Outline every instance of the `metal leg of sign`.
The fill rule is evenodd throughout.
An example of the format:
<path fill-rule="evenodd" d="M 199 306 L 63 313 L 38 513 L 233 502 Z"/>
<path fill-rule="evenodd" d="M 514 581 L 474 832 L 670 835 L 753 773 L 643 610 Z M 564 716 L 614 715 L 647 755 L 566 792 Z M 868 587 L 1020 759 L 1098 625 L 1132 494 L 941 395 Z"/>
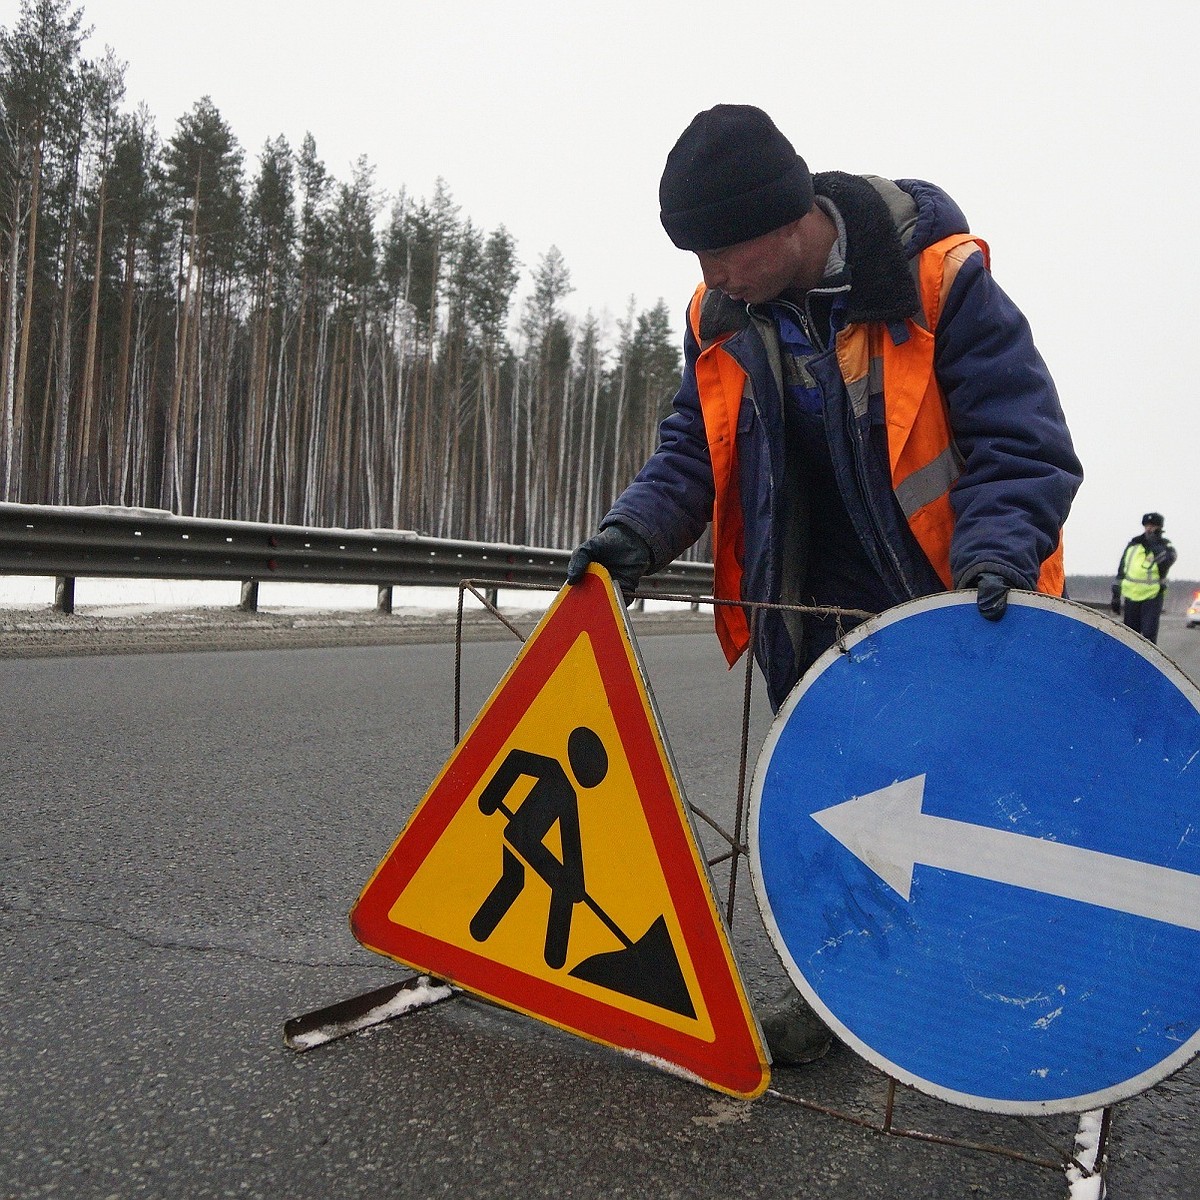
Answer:
<path fill-rule="evenodd" d="M 1067 1168 L 1068 1180 L 1073 1184 L 1077 1181 L 1100 1177 L 1100 1196 L 1103 1196 L 1107 1170 L 1107 1146 L 1115 1106 L 1108 1106 L 1098 1113 L 1094 1112 L 1083 1114 L 1075 1140 L 1074 1154 Z"/>
<path fill-rule="evenodd" d="M 1105 1176 L 1107 1163 L 1104 1150 L 1113 1109 L 1105 1109 L 1102 1121 L 1102 1134 L 1093 1152 L 1083 1152 L 1077 1142 L 1073 1152 L 1066 1152 L 1031 1119 L 1022 1117 L 1014 1118 L 1057 1154 L 1057 1158 L 1051 1159 L 1006 1146 L 906 1127 L 895 1123 L 895 1095 L 897 1081 L 888 1077 L 888 1094 L 882 1119 L 873 1120 L 770 1087 L 763 1095 L 779 1101 L 838 1119 L 883 1135 L 910 1139 L 943 1146 L 969 1150 L 996 1155 L 1056 1172 L 1066 1172 L 1072 1179 L 1087 1179 Z"/>
<path fill-rule="evenodd" d="M 1103 1111 L 1100 1133 L 1093 1161 L 1101 1164 L 1101 1171 L 1106 1162 L 1107 1144 L 1111 1129 L 1111 1124 L 1116 1106 L 1108 1106 Z"/>
<path fill-rule="evenodd" d="M 466 592 L 470 592 L 484 607 L 493 616 L 511 632 L 519 641 L 524 642 L 526 638 L 515 625 L 510 622 L 497 607 L 499 584 L 505 581 L 464 579 L 460 581 L 456 620 L 454 683 L 454 726 L 453 741 L 456 746 L 461 739 L 461 683 L 464 601 Z M 558 590 L 547 585 L 528 584 L 523 586 L 529 590 Z M 481 592 L 478 587 L 482 587 L 486 590 Z"/>
<path fill-rule="evenodd" d="M 746 784 L 747 774 L 754 656 L 753 652 L 747 652 L 744 682 L 737 799 L 736 803 L 731 865 L 729 875 L 726 920 L 732 932 L 734 917 L 739 860 L 746 859 L 748 853 L 747 838 Z M 752 613 L 749 625 L 749 643 L 751 647 L 755 644 L 758 625 L 759 612 L 756 608 Z"/>
<path fill-rule="evenodd" d="M 406 978 L 288 1020 L 284 1026 L 284 1041 L 289 1048 L 302 1052 L 394 1019 L 406 1013 L 430 1006 L 453 996 L 456 992 L 451 986 L 423 975 Z"/>

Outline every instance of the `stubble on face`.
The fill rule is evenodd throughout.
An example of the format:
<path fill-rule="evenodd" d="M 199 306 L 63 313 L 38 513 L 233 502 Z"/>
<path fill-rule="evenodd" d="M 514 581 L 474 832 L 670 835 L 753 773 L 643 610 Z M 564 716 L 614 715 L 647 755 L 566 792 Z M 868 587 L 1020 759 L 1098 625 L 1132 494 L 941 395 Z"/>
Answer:
<path fill-rule="evenodd" d="M 805 217 L 759 237 L 718 250 L 697 252 L 697 256 L 706 286 L 723 291 L 733 299 L 749 304 L 763 303 L 775 299 L 785 292 L 807 292 L 820 283 L 836 233 L 833 223 L 820 208 L 814 207 Z"/>

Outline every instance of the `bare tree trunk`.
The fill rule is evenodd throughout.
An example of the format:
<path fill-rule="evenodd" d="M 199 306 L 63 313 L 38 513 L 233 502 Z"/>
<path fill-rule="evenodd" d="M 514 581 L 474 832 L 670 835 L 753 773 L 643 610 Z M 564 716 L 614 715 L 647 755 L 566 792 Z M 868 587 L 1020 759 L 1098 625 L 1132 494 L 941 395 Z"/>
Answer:
<path fill-rule="evenodd" d="M 183 468 L 190 485 L 188 491 L 182 496 L 183 511 L 189 515 L 197 515 L 197 504 L 201 457 L 206 448 L 198 417 L 204 382 L 204 333 L 208 314 L 205 302 L 205 284 L 203 268 L 197 264 L 195 286 L 189 334 L 189 345 L 185 355 L 186 371 L 184 375 L 181 399 L 181 416 L 183 443 Z M 198 249 L 196 257 L 198 264 L 203 262 L 203 256 Z"/>
<path fill-rule="evenodd" d="M 321 311 L 318 326 L 314 331 L 314 349 L 308 373 L 309 398 L 307 408 L 309 426 L 307 475 L 304 524 L 317 524 L 320 507 L 323 499 L 322 472 L 328 429 L 328 391 L 325 386 L 328 352 L 329 313 Z"/>
<path fill-rule="evenodd" d="M 33 476 L 25 481 L 25 494 L 36 502 L 55 503 L 53 460 L 56 425 L 54 417 L 54 405 L 53 390 L 55 375 L 53 370 L 46 369 L 40 410 L 41 418 L 39 423 L 40 445 L 34 445 L 32 459 L 35 465 Z M 53 362 L 61 331 L 57 312 L 51 318 L 46 354 L 47 363 Z"/>
<path fill-rule="evenodd" d="M 391 527 L 398 530 L 407 511 L 404 507 L 404 473 L 408 444 L 407 439 L 409 407 L 407 359 L 408 349 L 408 323 L 403 325 L 400 338 L 392 344 L 392 351 L 396 356 L 396 365 L 394 390 L 396 411 L 394 415 L 395 441 L 392 445 L 391 460 L 395 477 L 391 486 Z"/>
<path fill-rule="evenodd" d="M 86 502 L 92 471 L 92 461 L 96 454 L 95 435 L 95 413 L 96 405 L 94 391 L 99 313 L 99 305 L 106 204 L 106 180 L 101 178 L 99 190 L 94 268 L 86 342 L 83 382 L 80 401 L 82 425 L 79 441 L 79 460 L 76 474 L 78 495 L 81 502 Z"/>
<path fill-rule="evenodd" d="M 180 247 L 181 286 L 177 304 L 176 358 L 170 403 L 167 416 L 163 479 L 163 505 L 171 511 L 182 512 L 183 493 L 179 426 L 183 399 L 184 379 L 188 356 L 190 316 L 193 290 L 197 282 L 196 252 L 200 178 L 197 174 L 190 235 L 187 240 L 186 265 L 183 240 Z"/>
<path fill-rule="evenodd" d="M 286 327 L 282 326 L 278 344 L 271 426 L 267 458 L 263 465 L 267 481 L 267 488 L 264 499 L 265 518 L 271 521 L 283 521 L 287 519 L 282 503 L 286 498 L 286 480 L 290 477 L 292 464 L 289 455 L 286 375 Z"/>
<path fill-rule="evenodd" d="M 7 269 L 8 285 L 6 292 L 3 352 L 3 362 L 0 368 L 0 389 L 3 395 L 3 421 L 4 469 L 2 494 L 7 499 L 14 499 L 14 453 L 16 433 L 15 390 L 16 380 L 17 328 L 20 252 L 24 222 L 20 199 L 20 187 L 14 177 L 9 260 Z"/>
<path fill-rule="evenodd" d="M 72 339 L 71 318 L 75 288 L 75 255 L 78 241 L 77 214 L 78 170 L 76 165 L 68 211 L 68 227 L 65 259 L 63 264 L 59 338 L 59 356 L 56 384 L 57 405 L 56 436 L 54 455 L 55 470 L 54 503 L 67 504 L 72 502 L 73 461 L 77 458 L 77 451 L 71 442 Z"/>
<path fill-rule="evenodd" d="M 308 411 L 302 405 L 303 385 L 307 355 L 306 338 L 306 321 L 309 303 L 307 295 L 307 275 L 302 278 L 299 293 L 299 308 L 295 343 L 296 347 L 293 385 L 291 390 L 287 431 L 287 460 L 290 468 L 285 471 L 283 520 L 290 521 L 295 513 L 303 513 L 307 491 L 306 474 L 299 471 L 300 464 L 308 458 L 301 452 L 307 450 L 305 417 Z"/>
<path fill-rule="evenodd" d="M 588 376 L 586 417 L 588 436 L 588 441 L 586 461 L 586 496 L 582 526 L 576 530 L 576 537 L 587 536 L 598 522 L 596 495 L 597 490 L 596 465 L 598 410 L 598 402 L 600 387 L 600 372 L 597 364 L 594 360 L 588 364 Z"/>
<path fill-rule="evenodd" d="M 126 239 L 121 317 L 118 338 L 118 353 L 115 390 L 113 400 L 113 433 L 110 452 L 110 487 L 117 503 L 123 503 L 126 494 L 128 455 L 126 431 L 130 381 L 130 345 L 132 336 L 136 239 L 132 225 Z"/>
<path fill-rule="evenodd" d="M 20 499 L 23 479 L 23 457 L 27 375 L 31 331 L 41 174 L 44 133 L 39 129 L 34 145 L 31 175 L 29 221 L 29 230 L 26 246 L 25 289 L 20 338 L 20 350 L 12 409 L 12 432 L 8 442 L 6 461 L 6 499 L 11 501 Z"/>
<path fill-rule="evenodd" d="M 511 467 L 509 485 L 510 496 L 506 508 L 508 515 L 508 529 L 507 540 L 515 543 L 517 539 L 517 511 L 519 495 L 518 486 L 519 480 L 520 426 L 521 362 L 518 358 L 515 368 L 511 396 Z"/>
<path fill-rule="evenodd" d="M 362 523 L 373 529 L 380 524 L 378 516 L 377 463 L 374 459 L 375 451 L 379 441 L 374 428 L 375 407 L 372 403 L 371 372 L 371 328 L 363 317 L 359 339 L 358 389 L 360 397 L 360 432 L 359 437 L 360 453 L 359 458 L 364 487 Z"/>

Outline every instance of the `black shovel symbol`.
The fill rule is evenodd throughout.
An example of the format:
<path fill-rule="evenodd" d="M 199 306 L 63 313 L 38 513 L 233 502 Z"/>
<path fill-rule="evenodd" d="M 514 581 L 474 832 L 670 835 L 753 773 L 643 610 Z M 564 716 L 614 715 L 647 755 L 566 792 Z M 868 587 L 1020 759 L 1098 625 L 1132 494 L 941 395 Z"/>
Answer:
<path fill-rule="evenodd" d="M 636 942 L 631 942 L 588 895 L 584 901 L 623 944 L 621 949 L 593 955 L 569 971 L 570 975 L 690 1018 L 696 1016 L 665 919 L 660 915 Z"/>
<path fill-rule="evenodd" d="M 576 791 L 558 759 L 513 748 L 480 795 L 479 808 L 486 816 L 499 812 L 506 818 L 501 875 L 469 923 L 473 939 L 485 942 L 524 888 L 527 865 L 550 887 L 551 896 L 544 950 L 546 964 L 557 970 L 565 965 L 572 916 L 575 904 L 586 904 L 621 944 L 620 949 L 590 956 L 569 971 L 569 975 L 690 1018 L 696 1015 L 664 916 L 658 917 L 638 940 L 631 940 L 588 893 L 585 888 Z M 567 758 L 575 779 L 582 787 L 593 788 L 607 775 L 608 759 L 600 738 L 590 728 L 578 727 L 568 737 Z M 521 775 L 536 781 L 514 813 L 505 801 Z M 557 823 L 562 859 L 547 848 L 545 837 Z"/>

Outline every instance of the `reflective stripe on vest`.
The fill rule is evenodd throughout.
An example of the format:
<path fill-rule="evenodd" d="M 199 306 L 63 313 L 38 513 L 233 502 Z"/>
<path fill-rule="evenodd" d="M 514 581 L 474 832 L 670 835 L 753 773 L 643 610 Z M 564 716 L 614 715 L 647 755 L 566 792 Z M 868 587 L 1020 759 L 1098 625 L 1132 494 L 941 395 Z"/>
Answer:
<path fill-rule="evenodd" d="M 946 406 L 934 370 L 934 336 L 943 301 L 964 261 L 978 251 L 988 260 L 987 243 L 964 233 L 943 239 L 922 251 L 918 260 L 922 312 L 906 321 L 908 340 L 896 345 L 882 322 L 852 324 L 839 331 L 835 340 L 836 355 L 854 416 L 865 418 L 872 394 L 883 394 L 892 484 L 898 502 L 916 540 L 946 588 L 954 587 L 949 554 L 955 519 L 948 494 L 963 465 L 953 441 Z M 740 601 L 743 557 L 743 525 L 737 477 L 736 440 L 738 413 L 748 379 L 743 369 L 720 347 L 729 334 L 702 348 L 696 364 L 696 380 L 712 462 L 714 486 L 713 544 L 715 598 Z M 714 613 L 717 636 L 731 666 L 749 644 L 749 630 L 743 609 L 736 605 L 718 605 Z M 1061 596 L 1064 582 L 1061 533 L 1058 545 L 1042 565 L 1036 590 Z M 692 333 L 700 345 L 700 313 L 705 289 L 699 286 L 688 309 Z"/>

